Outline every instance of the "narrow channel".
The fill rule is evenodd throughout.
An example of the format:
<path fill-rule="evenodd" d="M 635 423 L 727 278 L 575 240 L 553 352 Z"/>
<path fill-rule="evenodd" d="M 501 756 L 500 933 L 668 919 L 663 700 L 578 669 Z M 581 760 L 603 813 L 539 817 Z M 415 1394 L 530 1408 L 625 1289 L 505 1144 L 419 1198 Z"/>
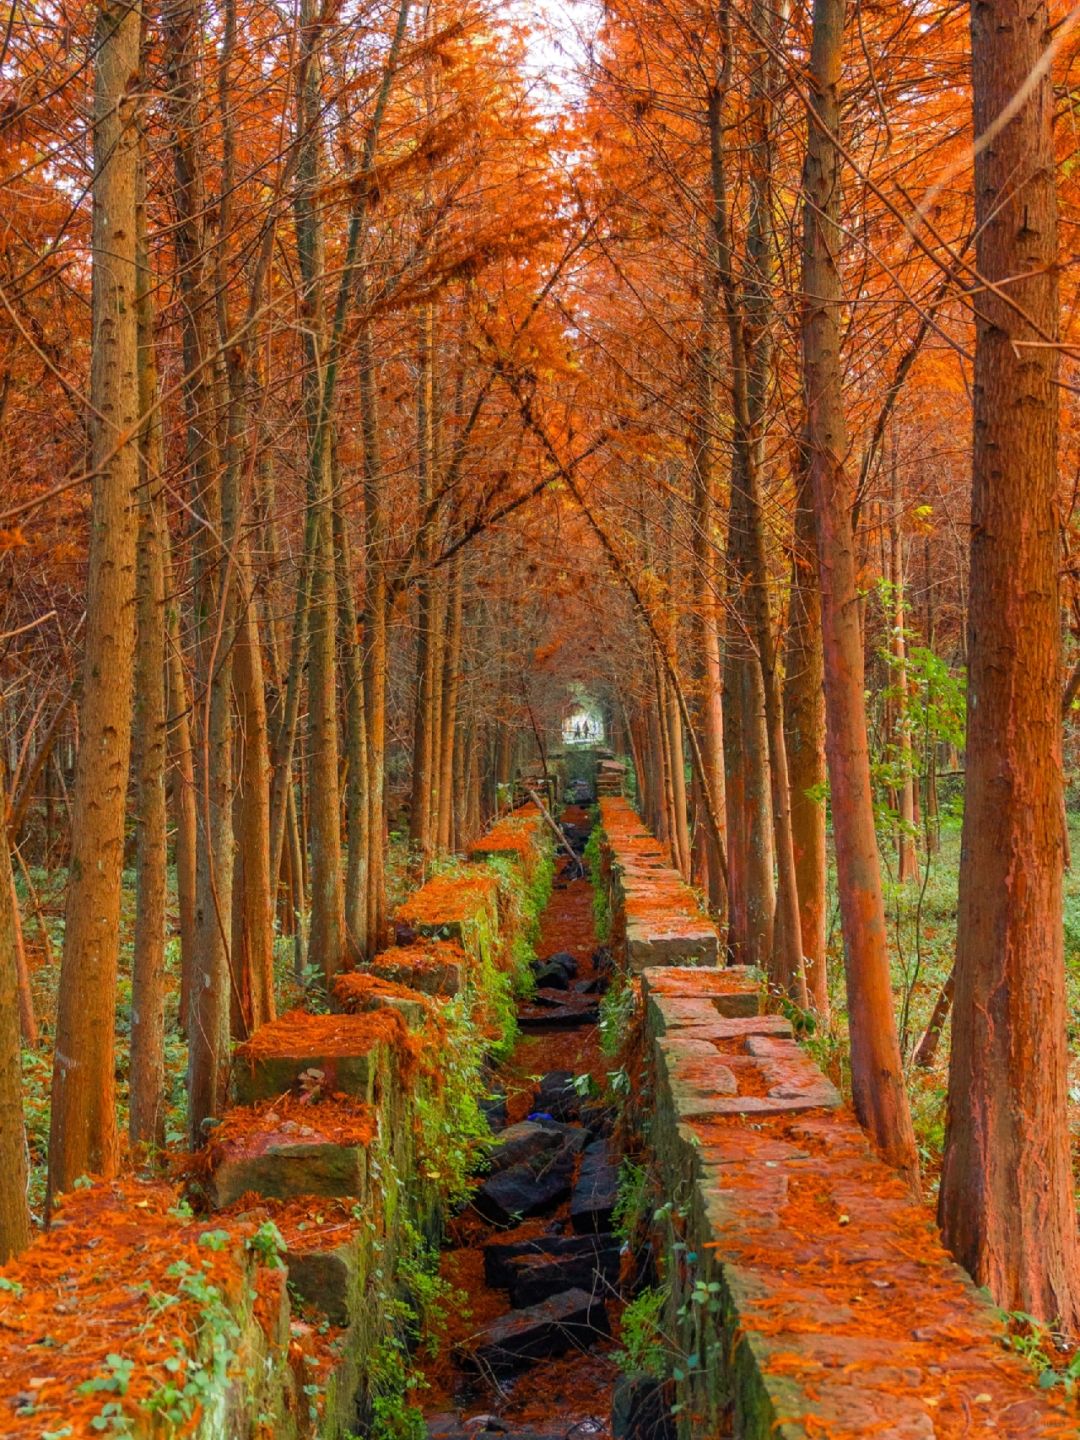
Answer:
<path fill-rule="evenodd" d="M 430 1370 L 424 1404 L 430 1440 L 564 1440 L 568 1437 L 611 1437 L 612 1396 L 619 1370 L 614 1356 L 620 1309 L 620 1241 L 612 1230 L 619 1164 L 612 1109 L 603 1103 L 611 1060 L 602 1052 L 598 1022 L 600 997 L 607 987 L 611 956 L 595 935 L 592 886 L 582 863 L 565 855 L 558 861 L 552 896 L 543 915 L 536 947 L 537 993 L 519 1007 L 519 1041 L 493 1079 L 489 1118 L 500 1142 L 467 1210 L 452 1222 L 441 1274 L 468 1302 L 452 1317 L 443 1359 Z M 574 849 L 580 856 L 588 837 L 592 817 L 581 806 L 569 806 L 560 818 Z"/>

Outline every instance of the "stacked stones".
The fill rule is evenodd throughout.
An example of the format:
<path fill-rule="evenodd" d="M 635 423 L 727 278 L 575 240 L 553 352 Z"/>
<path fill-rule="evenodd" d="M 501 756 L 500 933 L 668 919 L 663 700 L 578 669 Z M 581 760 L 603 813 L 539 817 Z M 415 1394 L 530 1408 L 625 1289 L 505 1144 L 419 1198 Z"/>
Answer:
<path fill-rule="evenodd" d="M 405 941 L 338 986 L 337 1001 L 355 1013 L 321 1015 L 293 1012 L 264 1027 L 237 1051 L 232 1075 L 236 1106 L 220 1118 L 198 1163 L 198 1178 L 213 1215 L 192 1220 L 175 1186 L 132 1179 L 75 1193 L 58 1218 L 60 1241 L 46 1234 L 5 1270 L 0 1295 L 0 1366 L 11 1379 L 29 1378 L 0 1419 L 3 1436 L 39 1440 L 45 1430 L 77 1439 L 111 1428 L 143 1440 L 180 1432 L 200 1440 L 245 1440 L 258 1431 L 288 1440 L 335 1440 L 354 1431 L 368 1363 L 388 1333 L 387 1307 L 395 1297 L 395 1267 L 407 1235 L 438 1233 L 443 1202 L 438 1181 L 426 1176 L 418 1139 L 420 1107 L 440 1104 L 439 1052 L 425 1065 L 425 1044 L 439 1040 L 442 1008 L 455 994 L 466 1015 L 485 1004 L 484 984 L 510 963 L 515 940 L 533 922 L 542 894 L 504 904 L 501 879 L 487 863 L 473 863 L 424 887 L 398 911 Z M 537 811 L 512 816 L 476 849 L 481 861 L 501 855 L 530 882 L 545 862 L 551 843 Z M 126 1237 L 127 1275 L 99 1259 L 102 1227 Z M 40 1335 L 73 1330 L 79 1337 L 44 1363 Z M 64 1283 L 41 1294 L 41 1276 L 50 1274 L 50 1246 L 58 1244 Z M 116 1360 L 137 1344 L 139 1367 L 122 1381 L 116 1378 Z M 220 1311 L 214 1338 L 207 1329 L 210 1302 Z"/>
<path fill-rule="evenodd" d="M 715 967 L 714 943 L 700 944 L 701 912 L 623 801 L 601 802 L 615 933 L 624 932 L 625 959 L 641 976 L 644 1039 L 656 1108 L 648 1131 L 657 1187 L 671 1202 L 656 1238 L 670 1291 L 666 1332 L 678 1339 L 671 1385 L 683 1436 L 730 1435 L 737 1440 L 806 1440 L 810 1435 L 925 1440 L 978 1433 L 1020 1439 L 1075 1436 L 1076 1424 L 1063 1403 L 1035 1387 L 1032 1371 L 1003 1347 L 996 1313 L 942 1248 L 930 1212 L 876 1156 L 834 1086 L 798 1045 L 786 1018 L 764 1012 L 764 994 L 749 970 Z M 694 965 L 663 964 L 681 950 Z"/>

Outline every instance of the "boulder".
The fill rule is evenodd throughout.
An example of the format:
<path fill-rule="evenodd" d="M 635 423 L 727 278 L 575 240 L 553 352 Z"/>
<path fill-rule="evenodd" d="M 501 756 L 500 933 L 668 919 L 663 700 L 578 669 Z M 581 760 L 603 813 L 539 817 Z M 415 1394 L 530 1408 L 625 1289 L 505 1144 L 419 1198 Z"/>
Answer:
<path fill-rule="evenodd" d="M 575 1249 L 564 1249 L 561 1254 L 543 1254 L 519 1257 L 505 1265 L 510 1274 L 509 1295 L 513 1308 L 528 1308 L 566 1290 L 575 1288 L 602 1295 L 609 1295 L 617 1288 L 620 1268 L 620 1245 L 614 1236 L 606 1236 L 604 1245 L 600 1245 L 598 1236 L 575 1236 L 570 1238 L 598 1243 L 582 1245 Z"/>
<path fill-rule="evenodd" d="M 537 1360 L 563 1354 L 573 1348 L 584 1349 L 612 1332 L 603 1299 L 580 1289 L 572 1289 L 527 1309 L 515 1310 L 483 1327 L 462 1350 L 461 1357 L 466 1365 L 485 1374 L 507 1374 L 526 1367 Z"/>
<path fill-rule="evenodd" d="M 617 1238 L 610 1234 L 588 1235 L 547 1233 L 525 1240 L 492 1240 L 483 1245 L 485 1283 L 492 1288 L 509 1289 L 513 1282 L 518 1262 L 534 1260 L 543 1257 L 551 1258 L 587 1256 L 594 1259 L 602 1252 L 613 1247 L 618 1248 Z"/>
<path fill-rule="evenodd" d="M 581 1098 L 574 1086 L 574 1072 L 567 1070 L 556 1070 L 543 1075 L 535 1100 L 534 1109 L 549 1113 L 556 1121 L 572 1121 L 578 1119 L 581 1109 Z"/>
<path fill-rule="evenodd" d="M 617 1152 L 606 1137 L 594 1141 L 586 1146 L 577 1182 L 574 1186 L 571 1201 L 571 1219 L 574 1230 L 579 1233 L 593 1233 L 609 1230 L 618 1197 L 619 1166 Z"/>

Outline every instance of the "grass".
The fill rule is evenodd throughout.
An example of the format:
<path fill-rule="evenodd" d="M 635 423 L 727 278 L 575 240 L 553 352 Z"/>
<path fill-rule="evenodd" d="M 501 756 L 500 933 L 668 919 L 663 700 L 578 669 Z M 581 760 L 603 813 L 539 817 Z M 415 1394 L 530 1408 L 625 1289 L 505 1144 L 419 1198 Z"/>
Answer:
<path fill-rule="evenodd" d="M 890 837 L 882 837 L 883 885 L 891 952 L 894 1005 L 914 1125 L 926 1184 L 936 1191 L 944 1139 L 950 1026 L 945 1026 L 934 1063 L 924 1070 L 913 1063 L 914 1053 L 930 1019 L 935 1002 L 950 973 L 955 952 L 960 851 L 960 816 L 954 811 L 943 816 L 939 851 L 928 859 L 920 844 L 918 877 L 901 884 L 895 877 L 895 846 Z M 822 1068 L 850 1095 L 846 1006 L 839 910 L 835 871 L 830 863 L 828 898 L 828 949 L 831 1016 L 827 1025 L 819 1027 L 807 1042 Z M 1074 1127 L 1080 1123 L 1080 813 L 1069 812 L 1069 830 L 1076 865 L 1065 875 L 1063 915 L 1067 985 L 1068 1033 L 1074 1056 L 1070 1078 L 1070 1101 L 1074 1109 Z"/>

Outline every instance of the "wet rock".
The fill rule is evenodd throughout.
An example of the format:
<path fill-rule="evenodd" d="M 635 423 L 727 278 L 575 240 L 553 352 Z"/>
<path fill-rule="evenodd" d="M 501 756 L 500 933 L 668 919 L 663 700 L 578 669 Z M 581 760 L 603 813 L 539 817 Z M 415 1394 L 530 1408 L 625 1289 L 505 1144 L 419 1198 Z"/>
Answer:
<path fill-rule="evenodd" d="M 576 982 L 572 988 L 575 993 L 585 995 L 601 995 L 607 992 L 610 983 L 606 976 L 601 975 L 593 978 Z"/>
<path fill-rule="evenodd" d="M 536 1095 L 535 1108 L 549 1113 L 555 1120 L 564 1122 L 578 1119 L 581 1109 L 581 1098 L 573 1085 L 574 1073 L 568 1070 L 556 1070 L 543 1075 Z"/>
<path fill-rule="evenodd" d="M 659 1381 L 648 1375 L 622 1375 L 617 1379 L 613 1390 L 611 1427 L 614 1440 L 675 1440 L 677 1430 L 671 1407 L 674 1400 L 673 1389 L 669 1382 Z"/>
<path fill-rule="evenodd" d="M 564 991 L 569 990 L 570 982 L 567 972 L 560 966 L 548 963 L 539 967 L 535 972 L 535 976 L 538 988 L 553 989 Z"/>
<path fill-rule="evenodd" d="M 583 1148 L 587 1138 L 580 1129 L 561 1124 L 554 1117 L 550 1120 L 525 1120 L 508 1127 L 501 1133 L 498 1144 L 491 1153 L 488 1169 L 492 1175 L 526 1163 L 536 1174 L 549 1167 L 559 1153 L 565 1151 L 568 1159 Z"/>
<path fill-rule="evenodd" d="M 585 1349 L 612 1332 L 603 1299 L 580 1289 L 572 1289 L 526 1309 L 514 1311 L 484 1327 L 462 1353 L 462 1362 L 481 1373 L 499 1375 L 522 1369 L 537 1360 L 563 1354 L 573 1348 Z"/>
<path fill-rule="evenodd" d="M 578 975 L 578 962 L 570 952 L 560 951 L 549 955 L 543 963 L 548 966 L 554 966 L 562 969 L 570 980 Z"/>
<path fill-rule="evenodd" d="M 571 1202 L 571 1219 L 574 1230 L 580 1234 L 609 1230 L 618 1197 L 618 1155 L 607 1138 L 601 1138 L 586 1146 L 577 1182 L 574 1186 Z"/>
<path fill-rule="evenodd" d="M 573 1164 L 569 1158 L 554 1160 L 547 1169 L 537 1175 L 528 1164 L 519 1164 L 490 1177 L 478 1188 L 473 1197 L 473 1206 L 482 1217 L 501 1227 L 509 1227 L 530 1216 L 542 1213 L 562 1203 L 571 1193 Z"/>
<path fill-rule="evenodd" d="M 578 1028 L 599 1023 L 599 1007 L 597 1003 L 550 1003 L 550 997 L 538 994 L 530 1005 L 519 1011 L 518 1022 L 522 1029 L 536 1029 L 540 1028 L 561 1029 Z"/>
<path fill-rule="evenodd" d="M 530 1307 L 573 1287 L 602 1295 L 609 1295 L 617 1288 L 620 1265 L 620 1247 L 614 1237 L 607 1237 L 607 1244 L 585 1246 L 559 1254 L 546 1254 L 520 1257 L 507 1265 L 512 1280 L 508 1288 L 512 1306 L 517 1309 Z M 594 1237 L 573 1237 L 588 1240 Z"/>
<path fill-rule="evenodd" d="M 520 1241 L 488 1241 L 483 1248 L 485 1282 L 492 1288 L 511 1289 L 520 1262 L 529 1262 L 539 1259 L 575 1259 L 584 1257 L 597 1266 L 605 1266 L 609 1263 L 604 1252 L 613 1251 L 618 1256 L 619 1243 L 613 1234 L 582 1235 L 549 1233 Z"/>

